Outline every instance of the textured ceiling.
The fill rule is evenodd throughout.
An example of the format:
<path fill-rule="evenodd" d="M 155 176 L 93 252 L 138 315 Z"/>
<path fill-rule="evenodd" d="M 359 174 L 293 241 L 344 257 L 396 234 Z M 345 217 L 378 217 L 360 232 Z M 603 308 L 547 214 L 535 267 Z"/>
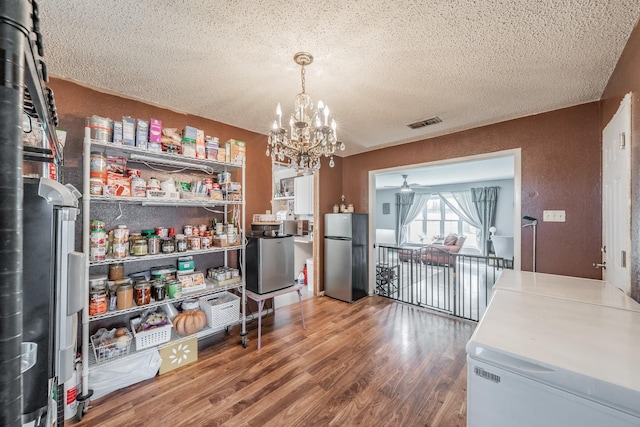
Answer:
<path fill-rule="evenodd" d="M 338 124 L 338 136 L 347 146 L 346 155 L 430 137 L 596 100 L 600 95 L 640 14 L 639 0 L 505 0 L 369 1 L 355 2 L 328 0 L 318 2 L 300 1 L 117 0 L 105 1 L 46 0 L 40 3 L 47 66 L 50 74 L 103 90 L 265 134 L 274 120 L 276 103 L 281 102 L 285 115 L 292 113 L 294 96 L 300 90 L 300 69 L 292 60 L 294 52 L 309 51 L 316 59 L 307 69 L 307 91 L 317 103 L 320 98 L 329 106 Z M 407 124 L 438 115 L 444 122 L 417 130 L 406 128 Z"/>

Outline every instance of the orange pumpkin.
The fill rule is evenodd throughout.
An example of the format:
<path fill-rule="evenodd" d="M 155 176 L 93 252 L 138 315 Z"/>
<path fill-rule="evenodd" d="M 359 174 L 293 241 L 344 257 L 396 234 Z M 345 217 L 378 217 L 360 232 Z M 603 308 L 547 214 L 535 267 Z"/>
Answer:
<path fill-rule="evenodd" d="M 174 317 L 173 322 L 175 331 L 182 336 L 195 334 L 204 328 L 207 322 L 206 314 L 201 310 L 186 310 Z"/>

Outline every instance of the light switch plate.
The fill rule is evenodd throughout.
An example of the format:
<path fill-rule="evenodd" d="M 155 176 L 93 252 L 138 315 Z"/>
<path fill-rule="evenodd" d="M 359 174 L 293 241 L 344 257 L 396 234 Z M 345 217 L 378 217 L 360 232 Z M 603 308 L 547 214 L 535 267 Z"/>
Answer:
<path fill-rule="evenodd" d="M 566 214 L 564 210 L 544 210 L 543 213 L 543 221 L 546 222 L 565 222 L 566 220 Z"/>

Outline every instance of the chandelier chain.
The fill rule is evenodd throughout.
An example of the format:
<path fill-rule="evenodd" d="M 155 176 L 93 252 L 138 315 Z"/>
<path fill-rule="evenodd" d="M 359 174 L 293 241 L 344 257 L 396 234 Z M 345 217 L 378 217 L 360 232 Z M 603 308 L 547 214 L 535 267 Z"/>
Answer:
<path fill-rule="evenodd" d="M 305 67 L 303 64 L 301 67 L 301 73 L 302 89 L 302 93 L 306 93 L 305 90 L 305 73 L 306 75 Z"/>

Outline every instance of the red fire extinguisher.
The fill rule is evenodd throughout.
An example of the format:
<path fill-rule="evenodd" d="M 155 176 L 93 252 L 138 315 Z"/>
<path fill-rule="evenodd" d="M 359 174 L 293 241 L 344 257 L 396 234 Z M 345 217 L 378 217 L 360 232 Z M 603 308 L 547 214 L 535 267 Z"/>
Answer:
<path fill-rule="evenodd" d="M 307 268 L 307 264 L 305 263 L 303 268 L 304 280 L 304 284 L 307 285 L 308 285 Z"/>

